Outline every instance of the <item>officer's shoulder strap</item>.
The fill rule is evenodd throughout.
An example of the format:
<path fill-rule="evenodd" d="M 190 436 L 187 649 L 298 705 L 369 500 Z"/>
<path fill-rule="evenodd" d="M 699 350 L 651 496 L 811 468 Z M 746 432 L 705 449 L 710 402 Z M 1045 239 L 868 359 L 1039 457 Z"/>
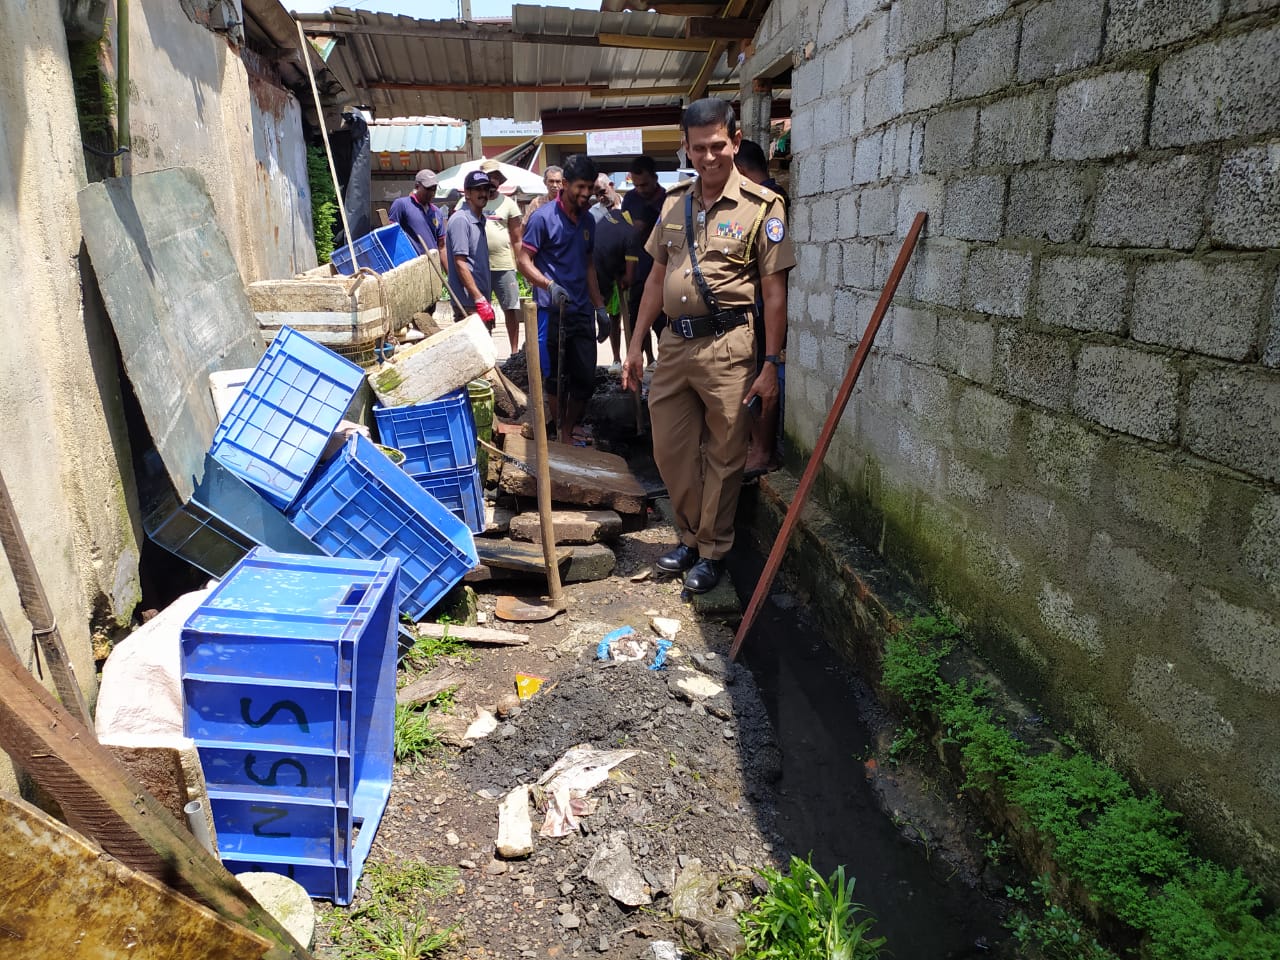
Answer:
<path fill-rule="evenodd" d="M 665 190 L 668 197 L 678 192 L 690 189 L 696 181 L 696 178 L 689 178 L 678 182 Z"/>
<path fill-rule="evenodd" d="M 770 203 L 776 199 L 780 199 L 780 195 L 769 188 L 756 183 L 743 176 L 740 183 L 740 188 L 743 193 L 766 202 Z"/>

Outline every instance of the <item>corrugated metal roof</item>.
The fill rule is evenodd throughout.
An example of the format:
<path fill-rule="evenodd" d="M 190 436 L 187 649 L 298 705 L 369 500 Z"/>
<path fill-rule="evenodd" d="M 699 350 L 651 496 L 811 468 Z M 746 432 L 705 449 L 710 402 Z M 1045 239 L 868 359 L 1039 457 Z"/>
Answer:
<path fill-rule="evenodd" d="M 414 118 L 399 119 L 395 121 L 376 121 L 369 126 L 371 152 L 377 153 L 428 152 L 450 152 L 460 150 L 466 143 L 467 129 L 462 121 L 451 118 Z"/>
<path fill-rule="evenodd" d="M 421 36 L 414 28 L 420 24 L 456 28 L 458 20 L 425 20 L 339 7 L 330 12 L 332 19 L 370 28 L 375 32 L 349 32 L 329 59 L 341 59 L 359 85 L 380 82 L 429 86 L 462 85 L 479 89 L 461 91 L 364 88 L 351 93 L 373 107 L 378 117 L 431 113 L 463 117 L 499 116 L 525 120 L 539 119 L 543 111 L 680 103 L 679 96 L 646 94 L 648 88 L 692 82 L 706 56 L 700 52 L 650 50 L 550 42 L 533 43 Z M 685 18 L 644 13 L 616 13 L 521 4 L 513 6 L 511 28 L 517 34 L 590 38 L 603 33 L 673 37 L 682 36 Z M 556 89 L 569 85 L 607 85 L 617 90 L 617 96 L 595 97 L 589 91 Z M 711 82 L 727 80 L 730 72 L 722 56 Z M 511 86 L 543 87 L 535 92 L 512 92 Z"/>

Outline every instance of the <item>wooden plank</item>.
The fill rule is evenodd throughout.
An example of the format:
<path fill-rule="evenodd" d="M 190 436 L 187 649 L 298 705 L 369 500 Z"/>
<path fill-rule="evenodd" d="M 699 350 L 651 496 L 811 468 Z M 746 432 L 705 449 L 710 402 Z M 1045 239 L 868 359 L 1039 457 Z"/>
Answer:
<path fill-rule="evenodd" d="M 730 40 L 753 39 L 759 26 L 759 20 L 741 19 L 723 19 L 716 17 L 690 17 L 686 24 L 686 37 L 708 40 Z"/>
<path fill-rule="evenodd" d="M 4 904 L 0 933 L 4 955 L 33 960 L 183 960 L 246 960 L 265 956 L 271 941 L 217 915 L 212 910 L 174 892 L 151 876 L 130 869 L 72 830 L 18 798 L 0 792 L 0 903 Z"/>
<path fill-rule="evenodd" d="M 396 700 L 398 704 L 413 706 L 430 701 L 447 689 L 462 685 L 466 679 L 461 672 L 448 667 L 434 669 L 430 673 L 411 682 L 397 691 Z"/>
<path fill-rule="evenodd" d="M 607 506 L 621 513 L 634 514 L 644 512 L 647 493 L 622 457 L 590 449 L 556 443 L 550 445 L 549 462 L 553 500 L 563 503 L 587 506 Z M 500 487 L 506 493 L 531 497 L 536 496 L 536 486 L 534 478 L 504 461 Z M 521 436 L 509 433 L 505 438 L 504 453 L 532 467 L 536 464 L 536 453 L 533 443 Z"/>
<path fill-rule="evenodd" d="M 449 40 L 596 47 L 600 45 L 594 35 L 547 33 L 524 33 L 513 30 L 509 23 L 479 23 L 472 21 L 432 21 L 422 20 L 405 22 L 399 19 L 393 24 L 369 23 L 354 23 L 329 20 L 318 14 L 299 16 L 307 35 L 329 35 L 352 34 L 414 38 L 424 37 Z"/>
<path fill-rule="evenodd" d="M 176 821 L 95 739 L 92 732 L 69 715 L 28 673 L 9 651 L 0 646 L 0 747 L 59 804 L 72 828 L 97 843 L 115 859 L 206 905 L 226 919 L 243 926 L 272 942 L 265 956 L 271 960 L 312 960 L 310 955 L 181 824 Z"/>
<path fill-rule="evenodd" d="M 624 34 L 600 33 L 599 38 L 600 46 L 648 50 L 668 50 L 701 52 L 711 49 L 712 41 L 687 38 Z"/>
<path fill-rule="evenodd" d="M 525 634 L 500 629 L 449 624 L 425 623 L 417 623 L 414 628 L 419 636 L 439 639 L 448 636 L 469 643 L 509 646 L 528 644 L 530 637 Z M 570 556 L 572 551 L 563 551 Z"/>
<path fill-rule="evenodd" d="M 541 545 L 498 538 L 478 538 L 475 542 L 479 561 L 484 566 L 532 574 L 546 575 L 546 563 Z M 557 566 L 563 566 L 569 562 L 573 552 L 571 547 L 559 547 L 556 551 Z"/>

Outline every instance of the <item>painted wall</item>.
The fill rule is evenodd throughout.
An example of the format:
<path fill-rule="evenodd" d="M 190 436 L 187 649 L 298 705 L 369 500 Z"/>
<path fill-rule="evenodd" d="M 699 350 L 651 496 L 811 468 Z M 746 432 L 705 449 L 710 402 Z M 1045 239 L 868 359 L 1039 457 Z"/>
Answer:
<path fill-rule="evenodd" d="M 799 262 L 791 277 L 785 430 L 797 455 L 811 448 L 914 212 L 929 212 L 928 227 L 826 462 L 824 497 L 857 534 L 971 625 L 985 652 L 1143 784 L 1165 793 L 1216 852 L 1280 893 L 1280 420 L 1280 4 L 1273 0 L 824 0 L 778 0 L 771 7 L 743 77 L 788 49 L 793 52 L 792 213 Z"/>
<path fill-rule="evenodd" d="M 130 100 L 133 149 L 128 171 L 135 174 L 176 166 L 190 166 L 200 171 L 208 184 L 213 203 L 245 282 L 286 277 L 316 265 L 300 108 L 296 97 L 265 79 L 252 54 L 244 56 L 222 36 L 189 19 L 181 5 L 170 0 L 130 0 Z"/>

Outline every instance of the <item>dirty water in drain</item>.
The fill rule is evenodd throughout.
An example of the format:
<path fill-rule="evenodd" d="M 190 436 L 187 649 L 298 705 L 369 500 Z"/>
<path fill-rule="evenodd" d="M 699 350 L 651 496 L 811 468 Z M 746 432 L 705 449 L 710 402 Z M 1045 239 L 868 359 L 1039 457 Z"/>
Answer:
<path fill-rule="evenodd" d="M 902 960 L 1017 956 L 1016 944 L 1002 925 L 1003 906 L 959 877 L 965 871 L 939 855 L 945 837 L 924 837 L 908 827 L 904 832 L 882 808 L 866 774 L 865 759 L 874 753 L 872 733 L 859 714 L 858 701 L 870 695 L 816 630 L 806 625 L 801 610 L 782 611 L 770 601 L 763 609 L 742 651 L 742 660 L 755 677 L 782 752 L 782 776 L 777 785 L 777 831 L 792 852 L 802 857 L 812 851 L 814 867 L 826 877 L 841 863 L 856 882 L 852 896 L 877 918 L 872 934 L 887 937 L 884 956 Z M 761 557 L 732 557 L 729 568 L 745 605 L 762 565 Z"/>

